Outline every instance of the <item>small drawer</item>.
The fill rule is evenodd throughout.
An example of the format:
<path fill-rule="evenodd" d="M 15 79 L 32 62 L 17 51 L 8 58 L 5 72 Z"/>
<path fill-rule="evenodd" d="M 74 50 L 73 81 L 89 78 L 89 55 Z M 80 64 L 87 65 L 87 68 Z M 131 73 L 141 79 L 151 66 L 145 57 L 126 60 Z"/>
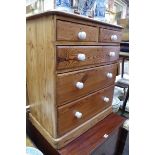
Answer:
<path fill-rule="evenodd" d="M 112 102 L 113 96 L 114 85 L 109 87 L 108 87 L 97 92 L 93 94 L 87 96 L 81 99 L 77 100 L 76 101 L 60 107 L 58 109 L 58 135 L 61 136 L 67 132 L 73 129 L 91 118 L 97 114 L 101 112 L 110 106 Z"/>
<path fill-rule="evenodd" d="M 72 68 L 74 69 L 90 65 L 95 65 L 110 62 L 116 61 L 119 57 L 120 46 L 119 48 L 119 46 L 57 46 L 57 70 L 72 69 Z"/>
<path fill-rule="evenodd" d="M 99 42 L 121 42 L 122 32 L 121 31 L 117 31 L 111 30 L 100 28 L 99 38 Z"/>
<path fill-rule="evenodd" d="M 116 75 L 117 73 L 117 64 L 111 64 L 113 65 L 108 65 L 94 68 L 81 71 L 72 72 L 63 74 L 58 74 L 57 79 L 57 86 L 56 91 L 57 105 L 59 106 L 65 104 L 66 104 L 66 102 L 72 101 L 79 98 L 79 97 L 84 96 L 88 94 L 93 92 L 111 85 L 114 84 Z"/>
<path fill-rule="evenodd" d="M 80 41 L 91 42 L 97 42 L 98 40 L 98 28 L 96 27 L 84 25 L 76 23 L 67 22 L 65 21 L 57 20 L 57 30 L 56 37 L 57 41 L 77 41 L 82 42 Z"/>

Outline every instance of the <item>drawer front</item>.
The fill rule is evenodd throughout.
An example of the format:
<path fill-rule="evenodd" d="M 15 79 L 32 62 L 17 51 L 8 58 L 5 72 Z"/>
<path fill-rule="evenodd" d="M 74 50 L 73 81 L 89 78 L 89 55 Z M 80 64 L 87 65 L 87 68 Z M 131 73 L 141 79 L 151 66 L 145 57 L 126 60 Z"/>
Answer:
<path fill-rule="evenodd" d="M 119 46 L 57 46 L 57 70 L 69 69 L 73 68 L 86 66 L 91 65 L 95 65 L 103 63 L 111 62 L 115 61 L 119 58 L 119 54 L 120 48 Z"/>
<path fill-rule="evenodd" d="M 89 95 L 79 100 L 76 100 L 76 101 L 60 107 L 58 109 L 58 135 L 61 136 L 65 133 L 71 130 L 88 120 L 94 116 L 107 108 L 111 105 L 113 97 L 113 94 L 114 86 L 110 86 L 95 93 L 91 95 Z"/>
<path fill-rule="evenodd" d="M 98 40 L 98 28 L 96 27 L 84 25 L 76 23 L 67 22 L 65 21 L 57 20 L 57 36 L 56 34 L 57 41 L 78 41 L 93 42 L 97 42 Z"/>
<path fill-rule="evenodd" d="M 110 30 L 106 29 L 100 28 L 99 41 L 100 42 L 121 42 L 122 32 Z"/>
<path fill-rule="evenodd" d="M 117 73 L 117 64 L 111 64 L 113 65 L 108 65 L 94 68 L 92 69 L 81 71 L 74 72 L 62 74 L 59 74 L 57 77 L 57 86 L 56 90 L 57 100 L 57 105 L 59 106 L 64 104 L 67 102 L 72 101 L 79 98 L 79 97 L 84 96 L 95 91 L 106 87 L 110 85 L 114 84 L 116 75 Z"/>

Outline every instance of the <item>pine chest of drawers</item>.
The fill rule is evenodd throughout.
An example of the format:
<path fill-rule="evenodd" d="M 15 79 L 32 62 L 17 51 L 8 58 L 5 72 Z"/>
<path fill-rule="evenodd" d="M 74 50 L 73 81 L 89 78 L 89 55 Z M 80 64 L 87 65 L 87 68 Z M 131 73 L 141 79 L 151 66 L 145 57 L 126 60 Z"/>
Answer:
<path fill-rule="evenodd" d="M 27 17 L 27 24 L 26 28 L 27 34 L 27 53 L 26 57 L 27 61 L 27 87 L 28 99 L 30 106 L 30 114 L 29 116 L 32 123 L 35 127 L 45 138 L 52 146 L 58 149 L 61 148 L 89 129 L 112 112 L 112 107 L 111 105 L 113 96 L 115 77 L 117 73 L 117 62 L 119 55 L 121 36 L 122 27 L 109 24 L 76 15 L 55 11 L 49 11 L 33 16 Z"/>

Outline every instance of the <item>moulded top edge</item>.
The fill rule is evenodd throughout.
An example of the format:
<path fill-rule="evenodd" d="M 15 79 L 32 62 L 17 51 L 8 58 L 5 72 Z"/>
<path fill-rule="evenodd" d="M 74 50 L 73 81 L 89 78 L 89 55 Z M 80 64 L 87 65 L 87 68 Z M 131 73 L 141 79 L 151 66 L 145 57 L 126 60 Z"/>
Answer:
<path fill-rule="evenodd" d="M 47 11 L 39 13 L 32 15 L 27 16 L 26 18 L 27 20 L 37 18 L 42 16 L 55 15 L 62 15 L 64 17 L 73 17 L 78 19 L 82 19 L 83 20 L 97 23 L 111 26 L 116 27 L 122 29 L 123 29 L 123 27 L 119 25 L 110 24 L 105 22 L 94 19 L 86 16 L 76 14 L 63 11 L 54 10 L 51 10 Z"/>

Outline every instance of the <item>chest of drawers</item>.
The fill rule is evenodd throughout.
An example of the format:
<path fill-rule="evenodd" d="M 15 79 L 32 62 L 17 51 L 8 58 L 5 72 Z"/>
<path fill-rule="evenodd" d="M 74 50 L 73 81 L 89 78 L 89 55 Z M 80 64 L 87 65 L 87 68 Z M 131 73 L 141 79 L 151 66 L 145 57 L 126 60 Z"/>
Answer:
<path fill-rule="evenodd" d="M 56 11 L 49 11 L 33 16 L 27 17 L 27 24 L 26 28 L 27 36 L 27 47 L 26 45 L 27 53 L 26 57 L 27 63 L 27 94 L 30 107 L 30 114 L 29 116 L 32 123 L 36 128 L 52 146 L 58 149 L 61 148 L 89 129 L 112 112 L 112 107 L 111 105 L 113 96 L 115 77 L 117 73 L 117 62 L 119 55 L 121 35 L 122 27 L 108 24 L 84 17 L 79 16 Z"/>

